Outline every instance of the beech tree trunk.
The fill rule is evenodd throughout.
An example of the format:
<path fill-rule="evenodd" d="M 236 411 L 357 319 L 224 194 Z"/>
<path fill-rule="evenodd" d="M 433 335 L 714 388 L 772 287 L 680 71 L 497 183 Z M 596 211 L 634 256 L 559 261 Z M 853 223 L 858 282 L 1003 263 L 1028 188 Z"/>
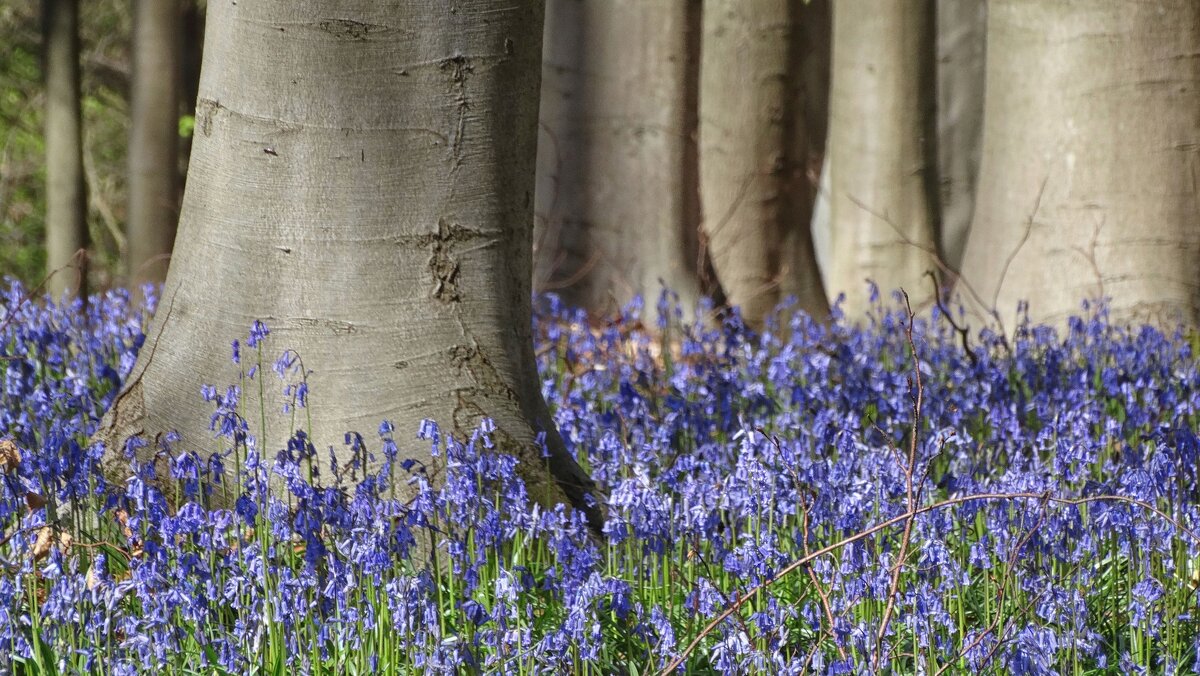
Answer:
<path fill-rule="evenodd" d="M 694 141 L 699 5 L 696 0 L 549 0 L 547 5 L 537 192 L 536 288 L 561 293 L 568 302 L 599 312 L 614 311 L 639 292 L 653 302 L 663 283 L 679 294 L 685 308 L 691 308 L 700 294 L 703 265 L 700 253 Z"/>
<path fill-rule="evenodd" d="M 174 242 L 178 199 L 179 85 L 181 25 L 178 0 L 134 0 L 133 68 L 130 136 L 128 158 L 128 215 L 126 263 L 131 283 L 136 286 L 148 281 L 161 283 L 166 275 L 168 259 Z"/>
<path fill-rule="evenodd" d="M 867 279 L 873 280 L 884 294 L 903 286 L 916 305 L 933 294 L 933 286 L 923 275 L 934 267 L 936 199 L 934 144 L 933 16 L 931 0 L 900 0 L 880 3 L 873 0 L 838 0 L 833 7 L 834 42 L 830 124 L 828 147 L 830 253 L 825 271 L 826 287 L 832 298 L 841 292 L 848 296 L 843 307 L 851 316 L 868 310 Z"/>
<path fill-rule="evenodd" d="M 717 276 L 730 304 L 740 306 L 744 317 L 755 326 L 787 295 L 796 295 L 802 309 L 820 318 L 829 313 L 809 231 L 813 192 L 806 176 L 808 153 L 803 102 L 798 97 L 800 36 L 797 9 L 790 0 L 706 0 L 704 5 L 700 95 L 700 180 L 704 227 Z"/>
<path fill-rule="evenodd" d="M 974 209 L 974 194 L 979 170 L 982 136 L 985 71 L 986 21 L 986 0 L 936 0 L 937 87 L 937 148 L 940 212 L 937 240 L 943 262 L 953 271 L 959 271 Z"/>
<path fill-rule="evenodd" d="M 45 122 L 46 175 L 47 185 L 46 238 L 48 291 L 57 297 L 66 292 L 86 294 L 87 278 L 86 258 L 76 254 L 88 244 L 85 178 L 83 169 L 78 22 L 78 0 L 43 0 L 44 63 L 46 96 Z"/>
<path fill-rule="evenodd" d="M 1087 298 L 1110 297 L 1113 317 L 1170 324 L 1200 320 L 1200 201 L 1200 5 L 1191 0 L 1137 3 L 1114 0 L 1084 3 L 1048 3 L 1035 0 L 997 0 L 990 3 L 988 20 L 987 91 L 982 164 L 974 219 L 962 271 L 982 310 L 995 308 L 1011 332 L 1018 301 L 1028 301 L 1031 320 L 1062 324 Z"/>
<path fill-rule="evenodd" d="M 188 448 L 210 448 L 209 405 L 198 397 L 202 383 L 222 383 L 233 377 L 228 342 L 261 318 L 271 329 L 269 356 L 294 348 L 310 370 L 313 443 L 349 459 L 342 432 L 357 429 L 369 442 L 382 419 L 394 421 L 402 455 L 430 462 L 427 445 L 408 442 L 422 418 L 434 418 L 446 432 L 464 436 L 485 416 L 496 420 L 500 449 L 516 454 L 532 497 L 546 505 L 568 499 L 579 507 L 591 482 L 565 450 L 540 395 L 531 336 L 531 234 L 542 21 L 541 2 L 522 0 L 498 6 L 490 0 L 382 3 L 371 0 L 346 0 L 332 17 L 327 3 L 314 0 L 260 0 L 256 2 L 210 2 L 194 144 L 175 251 L 158 310 L 128 384 L 105 420 L 102 434 L 113 457 L 125 437 L 177 428 Z M 280 415 L 281 390 L 268 368 L 266 438 L 257 442 L 267 453 L 282 447 L 291 430 L 288 416 Z M 260 428 L 256 391 L 244 393 L 251 432 Z M 546 430 L 551 457 L 543 459 L 534 439 L 537 431 Z"/>

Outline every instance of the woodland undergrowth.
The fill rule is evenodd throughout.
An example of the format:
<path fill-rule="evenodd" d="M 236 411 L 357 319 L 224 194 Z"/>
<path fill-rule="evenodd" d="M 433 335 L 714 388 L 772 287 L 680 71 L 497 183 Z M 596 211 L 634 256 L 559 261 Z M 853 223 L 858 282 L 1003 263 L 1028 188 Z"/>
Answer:
<path fill-rule="evenodd" d="M 0 297 L 0 671 L 39 674 L 449 673 L 996 674 L 1194 673 L 1197 669 L 1200 526 L 1200 369 L 1196 334 L 1114 324 L 1102 306 L 1086 305 L 1063 332 L 1025 322 L 1008 336 L 983 329 L 965 340 L 942 308 L 914 317 L 899 296 L 856 325 L 837 315 L 827 324 L 785 310 L 756 333 L 731 314 L 718 321 L 688 322 L 666 293 L 655 309 L 633 304 L 617 317 L 591 318 L 549 297 L 538 299 L 535 329 L 544 393 L 570 451 L 593 478 L 608 515 L 599 539 L 579 514 L 530 502 L 513 459 L 494 450 L 488 420 L 468 439 L 452 439 L 429 420 L 418 430 L 396 430 L 388 423 L 334 440 L 308 438 L 305 419 L 322 394 L 308 389 L 308 367 L 259 322 L 230 346 L 230 369 L 197 394 L 211 403 L 215 453 L 197 453 L 172 438 L 133 440 L 123 452 L 160 461 L 137 464 L 123 483 L 99 471 L 106 449 L 89 441 L 135 360 L 150 311 L 121 290 L 66 304 L 34 300 L 15 282 Z M 280 388 L 295 433 L 289 441 L 257 438 L 261 387 Z M 428 449 L 426 462 L 402 461 L 399 449 Z M 332 460 L 334 447 L 349 447 L 350 463 Z"/>

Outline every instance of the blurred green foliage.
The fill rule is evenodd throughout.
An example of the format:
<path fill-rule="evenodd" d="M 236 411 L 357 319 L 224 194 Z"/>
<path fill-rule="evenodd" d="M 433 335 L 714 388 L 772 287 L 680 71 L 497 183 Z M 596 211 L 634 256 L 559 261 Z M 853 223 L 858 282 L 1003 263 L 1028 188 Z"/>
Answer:
<path fill-rule="evenodd" d="M 43 193 L 44 175 L 40 81 L 41 77 L 36 29 L 36 15 L 31 18 L 25 6 L 0 7 L 0 119 L 0 272 L 17 276 L 28 281 L 44 267 L 44 252 L 41 248 L 45 204 Z"/>
<path fill-rule="evenodd" d="M 13 275 L 28 284 L 37 284 L 45 276 L 44 232 L 45 192 L 41 34 L 41 5 L 35 0 L 0 3 L 0 275 Z M 84 162 L 88 191 L 88 220 L 91 237 L 93 289 L 111 286 L 119 272 L 125 212 L 124 199 L 130 69 L 131 6 L 128 0 L 84 0 L 81 4 L 80 28 L 82 109 L 84 132 Z"/>

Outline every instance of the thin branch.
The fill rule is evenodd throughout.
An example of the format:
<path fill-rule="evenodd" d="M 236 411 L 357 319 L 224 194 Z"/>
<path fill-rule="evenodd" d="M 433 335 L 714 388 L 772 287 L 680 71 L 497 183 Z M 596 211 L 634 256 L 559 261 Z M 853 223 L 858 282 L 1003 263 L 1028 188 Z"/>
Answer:
<path fill-rule="evenodd" d="M 1014 250 L 1008 256 L 1003 267 L 994 292 L 991 305 L 992 311 L 996 312 L 1000 291 L 1012 263 L 1030 237 L 1036 216 L 1040 209 L 1045 189 L 1048 181 L 1049 174 L 1042 181 L 1036 197 L 1033 209 L 1026 221 L 1026 228 L 1020 241 Z M 1002 333 L 1007 334 L 1003 329 L 1003 325 L 1001 324 Z"/>
<path fill-rule="evenodd" d="M 935 246 L 926 246 L 909 238 L 898 225 L 887 215 L 876 211 L 851 194 L 845 195 L 854 205 L 890 226 L 899 237 L 903 243 L 926 253 L 940 270 L 951 278 L 954 284 L 961 284 L 980 307 L 988 311 L 989 309 L 972 285 L 962 276 L 960 271 L 950 266 L 940 255 Z M 998 314 L 995 310 L 994 301 L 989 313 L 999 322 Z M 1004 327 L 1000 322 L 1002 332 Z"/>
<path fill-rule="evenodd" d="M 913 371 L 915 382 L 915 393 L 913 405 L 913 418 L 910 433 L 909 453 L 908 460 L 904 467 L 906 494 L 906 503 L 910 512 L 914 510 L 917 504 L 917 494 L 914 490 L 914 477 L 917 461 L 917 450 L 923 401 L 923 382 L 921 377 L 920 362 L 913 337 L 914 316 L 907 292 L 901 289 L 904 298 L 908 321 L 905 332 L 913 362 Z M 905 522 L 897 559 L 890 573 L 888 597 L 883 615 L 876 637 L 876 647 L 871 668 L 876 671 L 882 655 L 884 641 L 895 606 L 901 571 L 908 555 L 914 521 L 912 517 Z"/>
<path fill-rule="evenodd" d="M 950 325 L 959 335 L 964 352 L 973 368 L 978 365 L 978 358 L 974 351 L 971 347 L 969 341 L 969 330 L 965 327 L 960 326 L 948 309 L 944 306 L 940 291 L 941 286 L 935 272 L 931 270 L 927 270 L 925 275 L 929 276 L 934 286 L 934 294 L 935 304 L 937 308 L 947 320 Z"/>

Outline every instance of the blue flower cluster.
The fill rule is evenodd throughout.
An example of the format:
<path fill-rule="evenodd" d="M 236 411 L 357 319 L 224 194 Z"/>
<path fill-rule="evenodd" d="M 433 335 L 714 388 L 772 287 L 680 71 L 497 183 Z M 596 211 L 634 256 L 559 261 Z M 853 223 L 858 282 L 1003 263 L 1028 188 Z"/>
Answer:
<path fill-rule="evenodd" d="M 442 434 L 434 420 L 399 436 L 387 421 L 371 434 L 313 440 L 300 428 L 282 448 L 262 448 L 242 414 L 252 379 L 285 389 L 292 419 L 310 397 L 300 356 L 286 350 L 271 369 L 260 368 L 271 332 L 259 322 L 231 350 L 242 381 L 196 394 L 213 404 L 212 429 L 224 450 L 203 456 L 167 438 L 135 440 L 125 450 L 134 471 L 118 480 L 100 466 L 105 448 L 90 441 L 144 340 L 145 313 L 120 291 L 65 305 L 31 302 L 15 283 L 5 293 L 0 318 L 0 673 L 13 665 L 38 673 L 628 673 L 912 673 L 1077 674 L 1098 672 L 1189 673 L 1197 670 L 1200 495 L 1200 335 L 1113 325 L 1102 308 L 1086 307 L 1064 333 L 1026 323 L 1010 338 L 984 330 L 965 347 L 950 317 L 879 308 L 865 324 L 816 323 L 800 313 L 751 333 L 734 313 L 718 322 L 687 322 L 665 294 L 653 319 L 637 303 L 613 319 L 594 318 L 540 298 L 535 326 L 545 396 L 569 449 L 595 480 L 607 514 L 601 533 L 592 532 L 582 513 L 532 502 L 516 472 L 517 459 L 497 452 L 488 420 L 467 440 Z M 412 431 L 443 470 L 436 473 L 396 452 Z M 333 443 L 348 445 L 355 460 L 340 468 L 329 452 Z M 132 461 L 138 444 L 156 446 L 158 462 Z"/>

